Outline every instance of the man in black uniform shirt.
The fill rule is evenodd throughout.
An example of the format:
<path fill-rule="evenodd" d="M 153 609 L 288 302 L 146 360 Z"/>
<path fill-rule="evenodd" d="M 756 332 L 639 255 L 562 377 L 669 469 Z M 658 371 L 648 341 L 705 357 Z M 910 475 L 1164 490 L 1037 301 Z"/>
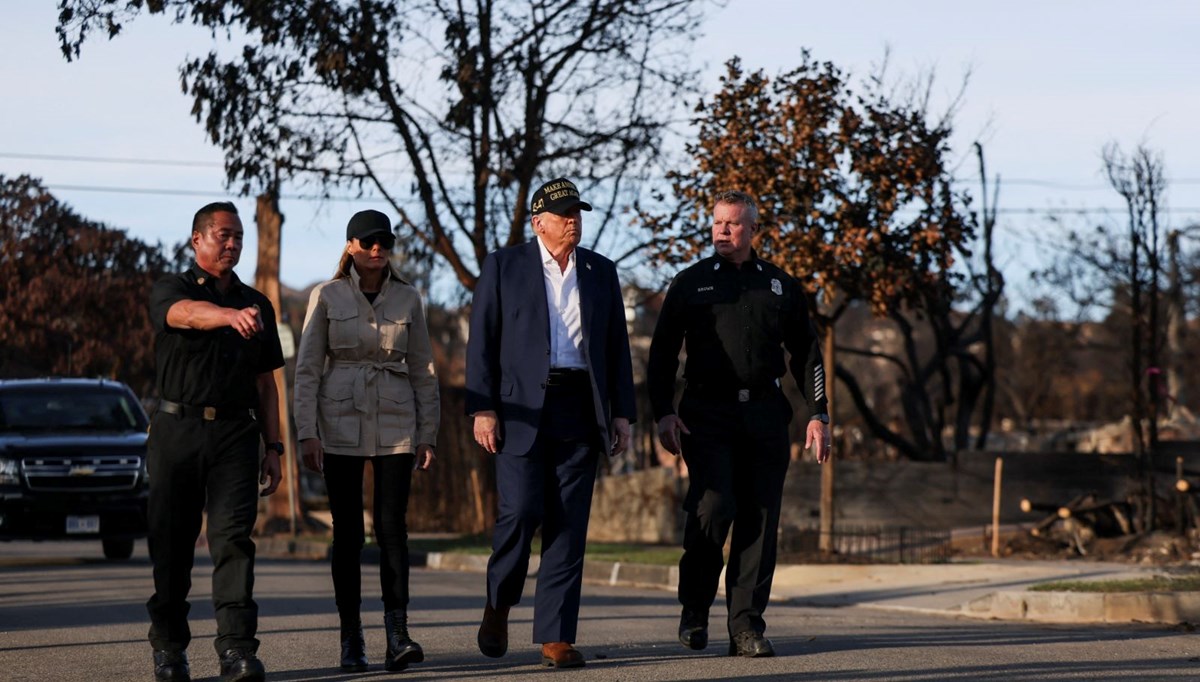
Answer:
<path fill-rule="evenodd" d="M 785 368 L 784 347 L 791 355 L 790 368 L 806 399 L 810 419 L 806 434 L 806 447 L 814 447 L 818 462 L 825 463 L 830 449 L 822 356 L 801 287 L 783 270 L 756 257 L 750 241 L 757 230 L 757 206 L 747 194 L 730 191 L 716 196 L 712 237 L 716 253 L 678 273 L 668 290 L 650 348 L 648 384 L 660 441 L 669 452 L 684 455 L 691 481 L 685 503 L 684 554 L 679 564 L 680 640 L 688 649 L 704 649 L 708 642 L 708 612 L 714 600 L 723 563 L 722 548 L 732 525 L 733 533 L 725 584 L 731 655 L 754 657 L 774 655 L 762 614 L 767 606 L 774 569 L 782 490 L 789 459 L 790 404 L 779 387 Z M 679 351 L 687 340 L 686 386 L 676 415 L 673 403 Z"/>
<path fill-rule="evenodd" d="M 148 443 L 148 467 L 150 483 L 148 542 L 156 591 L 147 604 L 157 680 L 190 680 L 186 652 L 191 635 L 187 620 L 195 544 L 207 506 L 207 539 L 213 563 L 212 591 L 217 627 L 216 645 L 223 680 L 262 680 L 266 674 L 256 655 L 257 606 L 252 597 L 255 546 L 250 536 L 256 521 L 260 482 L 267 484 L 260 495 L 272 494 L 281 480 L 278 396 L 273 371 L 284 364 L 273 308 L 265 296 L 241 282 L 233 270 L 240 257 L 244 230 L 233 203 L 220 202 L 204 206 L 195 214 L 190 242 L 196 259 L 190 270 L 158 280 L 151 291 L 149 309 L 154 330 L 159 408 L 152 420 Z M 259 462 L 258 436 L 266 443 L 266 456 Z"/>

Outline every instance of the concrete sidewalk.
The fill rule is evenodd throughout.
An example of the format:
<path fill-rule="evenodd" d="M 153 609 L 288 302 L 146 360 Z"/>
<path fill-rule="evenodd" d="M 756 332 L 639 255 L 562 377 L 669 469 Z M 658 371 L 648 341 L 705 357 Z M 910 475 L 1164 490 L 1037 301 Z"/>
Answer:
<path fill-rule="evenodd" d="M 1064 580 L 1106 580 L 1145 577 L 1167 573 L 1164 568 L 1084 561 L 1048 561 L 996 560 L 965 563 L 844 565 L 837 564 L 780 565 L 776 571 L 772 592 L 772 600 L 802 605 L 826 607 L 852 606 L 958 617 L 1062 623 L 1200 623 L 1200 592 L 1117 593 L 1031 592 L 1027 588 L 1040 583 Z M 596 584 L 639 586 L 674 590 L 678 583 L 678 567 L 588 560 L 585 564 L 585 581 Z M 258 540 L 259 557 L 323 559 L 328 556 L 329 543 L 264 537 Z M 451 570 L 483 573 L 486 569 L 487 556 L 454 552 L 412 553 L 413 564 L 436 570 Z M 377 549 L 371 546 L 365 551 L 364 561 L 377 560 Z M 530 574 L 536 573 L 539 562 L 535 555 L 530 561 Z"/>
<path fill-rule="evenodd" d="M 856 605 L 871 608 L 977 618 L 1062 623 L 1119 623 L 1138 622 L 1161 623 L 1200 622 L 1200 592 L 1119 593 L 1033 592 L 1028 589 L 1036 584 L 1066 580 L 1096 581 L 1150 577 L 1165 574 L 1163 569 L 1102 562 L 1001 560 L 995 561 L 917 565 L 802 565 L 779 566 L 772 595 L 795 603 L 820 606 Z"/>

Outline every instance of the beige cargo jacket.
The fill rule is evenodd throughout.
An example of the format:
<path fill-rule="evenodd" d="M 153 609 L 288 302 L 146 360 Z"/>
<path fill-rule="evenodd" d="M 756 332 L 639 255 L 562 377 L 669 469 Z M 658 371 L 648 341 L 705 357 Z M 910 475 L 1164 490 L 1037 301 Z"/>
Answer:
<path fill-rule="evenodd" d="M 360 292 L 358 273 L 351 267 L 351 276 L 322 283 L 311 294 L 297 356 L 294 395 L 294 415 L 299 439 L 320 438 L 324 450 L 332 454 L 371 456 L 414 452 L 419 444 L 435 445 L 440 419 L 438 383 L 421 299 L 417 290 L 391 270 L 373 304 Z"/>

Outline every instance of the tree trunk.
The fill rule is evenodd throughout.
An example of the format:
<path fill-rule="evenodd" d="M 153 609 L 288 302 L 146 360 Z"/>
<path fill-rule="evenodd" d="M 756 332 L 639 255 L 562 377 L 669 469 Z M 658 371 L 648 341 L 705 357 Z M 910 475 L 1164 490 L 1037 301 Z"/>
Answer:
<path fill-rule="evenodd" d="M 277 532 L 285 529 L 292 534 L 296 534 L 298 520 L 304 518 L 301 510 L 296 465 L 298 457 L 294 449 L 289 408 L 290 398 L 284 370 L 280 369 L 274 372 L 279 400 L 280 434 L 285 450 L 281 460 L 282 482 L 278 490 L 266 500 L 267 512 L 265 518 L 260 520 L 259 527 L 265 532 Z M 255 277 L 255 287 L 268 298 L 275 310 L 277 324 L 283 326 L 279 276 L 282 215 L 279 211 L 277 189 L 258 196 L 255 217 L 257 230 L 258 250 Z"/>
<path fill-rule="evenodd" d="M 994 412 L 997 386 L 996 375 L 996 360 L 994 324 L 995 307 L 999 302 L 1004 286 L 1003 275 L 994 263 L 993 246 L 1000 179 L 997 175 L 990 204 L 987 197 L 988 187 L 982 146 L 977 142 L 975 146 L 979 162 L 984 230 L 983 240 L 986 281 L 980 331 L 980 336 L 984 344 L 983 373 L 984 387 L 983 403 L 979 419 L 979 432 L 975 445 L 978 450 L 985 450 Z M 954 458 L 957 464 L 957 451 Z"/>
<path fill-rule="evenodd" d="M 1183 369 L 1186 365 L 1186 316 L 1181 272 L 1179 239 L 1181 235 L 1178 231 L 1171 231 L 1167 239 L 1169 264 L 1168 271 L 1166 352 L 1166 384 L 1168 405 L 1167 412 L 1168 419 L 1178 419 L 1183 406 L 1187 404 L 1187 391 L 1185 386 Z"/>
<path fill-rule="evenodd" d="M 831 449 L 830 459 L 821 466 L 821 479 L 819 517 L 819 550 L 826 554 L 832 553 L 836 547 L 833 541 L 834 525 L 834 499 L 835 459 Z M 831 442 L 832 438 L 836 378 L 835 367 L 835 328 L 832 319 L 825 334 L 823 356 L 826 377 L 825 388 L 827 403 L 827 411 L 830 417 L 829 425 Z"/>

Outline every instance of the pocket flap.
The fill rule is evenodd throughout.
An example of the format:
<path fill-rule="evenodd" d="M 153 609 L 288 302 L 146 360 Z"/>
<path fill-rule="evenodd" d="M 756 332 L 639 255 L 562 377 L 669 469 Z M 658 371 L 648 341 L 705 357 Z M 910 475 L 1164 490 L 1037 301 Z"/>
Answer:
<path fill-rule="evenodd" d="M 358 316 L 358 311 L 356 308 L 346 307 L 341 307 L 339 308 L 329 308 L 327 311 L 327 317 L 332 320 L 345 320 L 354 318 Z"/>
<path fill-rule="evenodd" d="M 381 401 L 384 401 L 396 404 L 401 405 L 411 402 L 413 398 L 413 394 L 406 392 L 399 392 L 381 391 L 379 395 Z"/>
<path fill-rule="evenodd" d="M 390 322 L 397 324 L 409 324 L 411 321 L 411 314 L 406 311 L 385 311 L 383 314 L 384 318 Z"/>

